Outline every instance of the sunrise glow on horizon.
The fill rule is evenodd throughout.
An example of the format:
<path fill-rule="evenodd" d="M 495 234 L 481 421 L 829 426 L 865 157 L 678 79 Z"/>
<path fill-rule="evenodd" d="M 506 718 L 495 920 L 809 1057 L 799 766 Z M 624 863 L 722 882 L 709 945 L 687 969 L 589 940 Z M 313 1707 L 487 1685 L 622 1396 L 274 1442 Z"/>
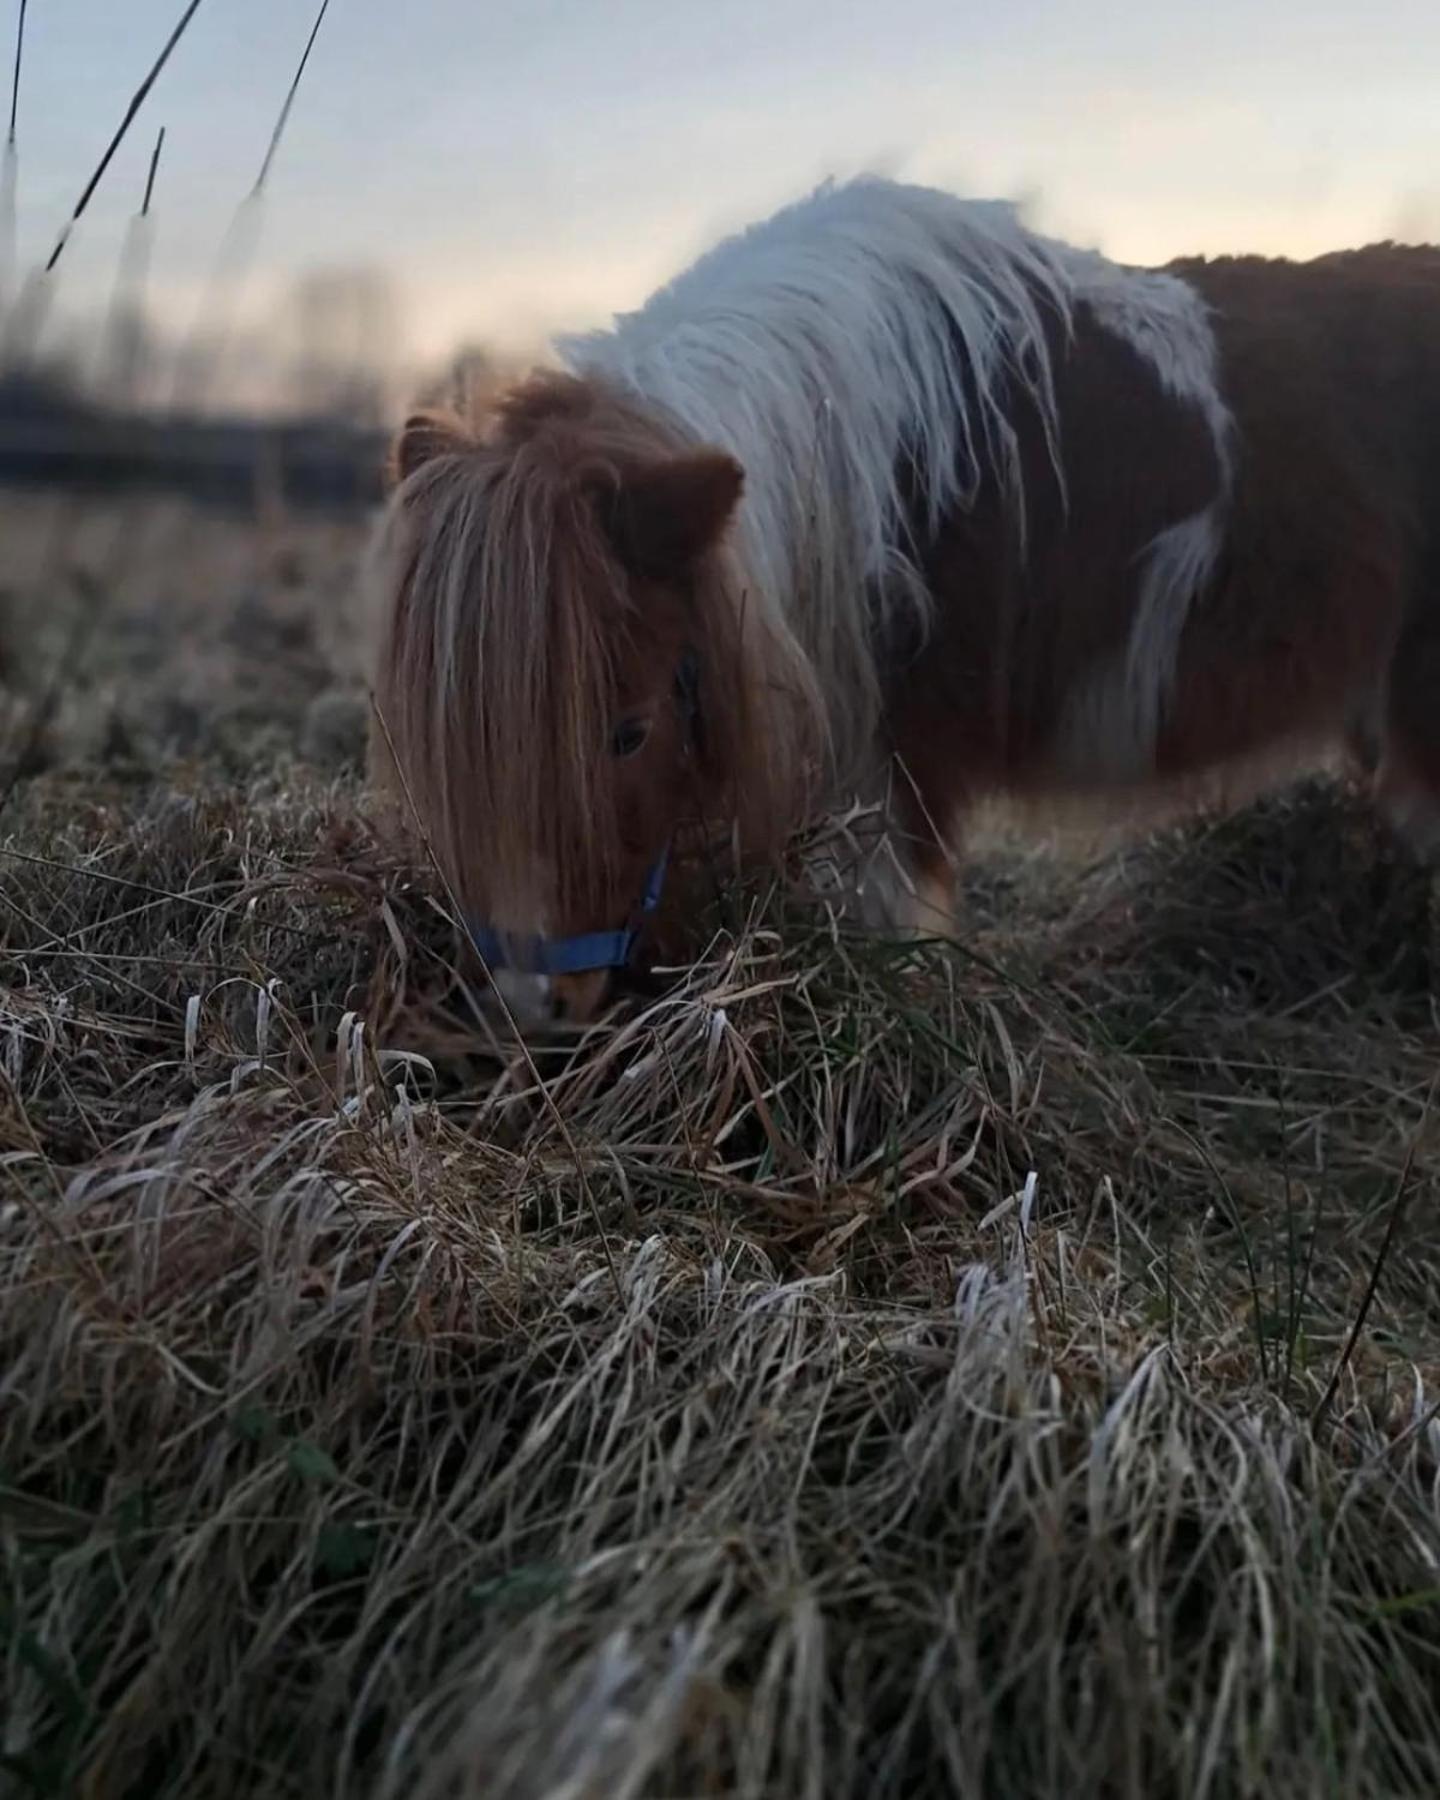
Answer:
<path fill-rule="evenodd" d="M 1205 11 L 1126 0 L 1019 0 L 1007 9 L 934 0 L 842 7 L 820 0 L 661 6 L 658 0 L 417 1 L 404 10 L 372 0 L 337 0 L 324 24 L 272 179 L 243 305 L 262 329 L 307 270 L 382 270 L 396 294 L 392 354 L 433 359 L 465 339 L 533 353 L 554 330 L 590 325 L 634 304 L 720 235 L 802 193 L 821 178 L 870 168 L 975 194 L 1022 197 L 1036 226 L 1134 263 L 1229 250 L 1305 255 L 1387 236 L 1440 239 L 1440 110 L 1432 99 L 1440 55 L 1440 9 L 1412 0 L 1384 0 L 1361 16 L 1338 0 L 1252 6 L 1221 0 Z M 227 226 L 249 185 L 314 13 L 296 0 L 209 1 L 155 91 L 67 253 L 61 304 L 94 311 L 104 301 L 158 125 L 168 129 L 157 192 L 148 296 L 160 320 L 182 326 L 206 293 Z M 19 116 L 18 238 L 21 267 L 43 257 L 142 72 L 175 22 L 175 0 L 76 1 L 62 8 L 31 8 Z"/>

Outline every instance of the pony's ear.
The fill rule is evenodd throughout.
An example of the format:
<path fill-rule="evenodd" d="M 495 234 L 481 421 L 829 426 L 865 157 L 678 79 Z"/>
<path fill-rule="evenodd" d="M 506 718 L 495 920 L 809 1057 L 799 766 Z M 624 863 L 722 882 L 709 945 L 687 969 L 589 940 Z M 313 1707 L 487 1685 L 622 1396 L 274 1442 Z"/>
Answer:
<path fill-rule="evenodd" d="M 409 417 L 393 443 L 389 464 L 391 478 L 394 483 L 402 482 L 437 455 L 458 453 L 470 447 L 473 441 L 458 417 L 443 412 L 420 412 Z"/>
<path fill-rule="evenodd" d="M 739 502 L 745 474 L 739 462 L 722 451 L 706 449 L 666 458 L 623 470 L 614 484 L 597 485 L 597 496 L 607 531 L 622 562 L 634 573 L 662 578 L 682 574 L 720 540 Z"/>

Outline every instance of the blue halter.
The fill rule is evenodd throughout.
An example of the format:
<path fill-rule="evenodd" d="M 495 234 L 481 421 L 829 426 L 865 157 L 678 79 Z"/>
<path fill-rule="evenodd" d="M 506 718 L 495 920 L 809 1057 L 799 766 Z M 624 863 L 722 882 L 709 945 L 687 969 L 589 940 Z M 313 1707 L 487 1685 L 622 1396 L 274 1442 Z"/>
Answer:
<path fill-rule="evenodd" d="M 648 872 L 634 923 L 622 928 L 551 939 L 536 936 L 525 940 L 506 939 L 488 927 L 468 921 L 471 940 L 490 971 L 508 967 L 545 975 L 569 975 L 628 966 L 645 921 L 659 906 L 667 871 L 671 845 L 667 842 Z M 676 674 L 676 694 L 689 741 L 693 741 L 698 728 L 698 671 L 693 653 L 686 653 Z"/>
<path fill-rule="evenodd" d="M 668 864 L 669 848 L 668 844 L 649 870 L 639 909 L 639 920 L 635 925 L 607 931 L 598 931 L 557 939 L 535 937 L 519 942 L 509 940 L 515 951 L 513 958 L 505 939 L 487 927 L 471 925 L 470 934 L 476 948 L 491 971 L 509 966 L 544 975 L 564 975 L 624 967 L 629 963 L 644 920 L 655 911 L 660 900 Z"/>

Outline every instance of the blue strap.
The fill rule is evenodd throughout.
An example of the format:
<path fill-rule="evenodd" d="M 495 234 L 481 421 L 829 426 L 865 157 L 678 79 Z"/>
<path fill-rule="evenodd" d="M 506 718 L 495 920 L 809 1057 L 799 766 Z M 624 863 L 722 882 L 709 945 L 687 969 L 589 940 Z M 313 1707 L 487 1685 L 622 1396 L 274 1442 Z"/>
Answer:
<path fill-rule="evenodd" d="M 471 923 L 470 934 L 476 948 L 490 970 L 512 967 L 547 975 L 579 974 L 600 969 L 625 967 L 630 960 L 638 934 L 634 927 L 588 933 L 559 939 L 533 938 L 516 945 L 513 960 L 507 942 L 491 929 Z M 668 844 L 649 870 L 639 909 L 642 918 L 656 911 L 663 889 L 670 854 Z"/>
<path fill-rule="evenodd" d="M 508 943 L 488 928 L 474 927 L 471 935 L 477 949 L 491 971 L 513 966 L 527 972 L 553 975 L 581 973 L 603 968 L 618 968 L 628 963 L 634 946 L 635 932 L 629 929 L 591 933 L 554 940 L 535 938 Z"/>

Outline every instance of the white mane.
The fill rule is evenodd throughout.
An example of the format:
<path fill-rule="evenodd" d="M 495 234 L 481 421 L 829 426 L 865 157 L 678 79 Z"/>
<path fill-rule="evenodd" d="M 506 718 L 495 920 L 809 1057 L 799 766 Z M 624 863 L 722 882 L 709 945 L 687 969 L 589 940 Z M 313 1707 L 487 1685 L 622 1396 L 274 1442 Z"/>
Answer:
<path fill-rule="evenodd" d="M 909 462 L 921 477 L 918 506 L 931 529 L 955 505 L 972 503 L 989 470 L 1001 481 L 1023 535 L 1024 503 L 1016 438 L 1006 414 L 1017 390 L 1029 395 L 1040 413 L 1058 475 L 1060 449 L 1046 323 L 1067 330 L 1080 300 L 1151 363 L 1168 389 L 1203 406 L 1224 455 L 1229 422 L 1216 386 L 1214 345 L 1203 306 L 1193 291 L 1173 277 L 1127 270 L 1029 231 L 1008 203 L 965 201 L 934 190 L 866 178 L 821 190 L 721 244 L 610 330 L 560 340 L 557 349 L 574 372 L 611 382 L 667 412 L 694 438 L 730 449 L 747 470 L 737 546 L 755 590 L 748 600 L 777 614 L 815 665 L 831 707 L 831 733 L 842 775 L 867 753 L 877 708 L 876 633 L 903 613 L 924 622 L 927 597 L 908 536 L 900 470 Z M 1150 637 L 1180 614 L 1208 564 L 1191 556 L 1176 578 L 1188 591 L 1176 601 L 1167 582 L 1146 609 Z"/>

